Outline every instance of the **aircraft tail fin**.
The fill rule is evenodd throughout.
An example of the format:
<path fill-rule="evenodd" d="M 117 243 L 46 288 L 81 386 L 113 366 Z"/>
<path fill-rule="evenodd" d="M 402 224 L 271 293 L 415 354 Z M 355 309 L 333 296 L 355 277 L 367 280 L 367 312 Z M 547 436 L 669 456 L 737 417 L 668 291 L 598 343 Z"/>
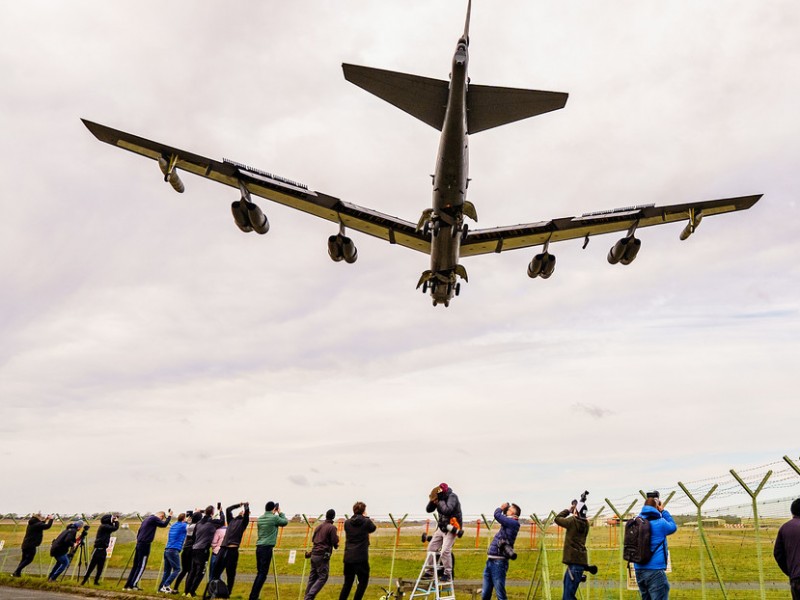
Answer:
<path fill-rule="evenodd" d="M 563 108 L 569 95 L 565 93 L 476 85 L 469 85 L 467 95 L 468 123 L 468 133 L 472 134 L 502 125 Z"/>
<path fill-rule="evenodd" d="M 448 97 L 448 83 L 445 81 L 404 73 L 348 64 L 343 64 L 344 77 L 349 81 L 395 106 L 438 130 L 442 129 Z"/>

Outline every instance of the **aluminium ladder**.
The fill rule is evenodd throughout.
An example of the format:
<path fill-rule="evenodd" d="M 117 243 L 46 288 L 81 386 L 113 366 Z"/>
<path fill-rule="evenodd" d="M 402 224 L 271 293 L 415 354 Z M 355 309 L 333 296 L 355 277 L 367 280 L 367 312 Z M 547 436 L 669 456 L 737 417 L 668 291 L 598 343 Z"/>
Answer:
<path fill-rule="evenodd" d="M 408 600 L 455 600 L 455 591 L 454 584 L 452 576 L 449 581 L 441 581 L 439 577 L 439 572 L 440 566 L 438 553 L 429 551 Z"/>

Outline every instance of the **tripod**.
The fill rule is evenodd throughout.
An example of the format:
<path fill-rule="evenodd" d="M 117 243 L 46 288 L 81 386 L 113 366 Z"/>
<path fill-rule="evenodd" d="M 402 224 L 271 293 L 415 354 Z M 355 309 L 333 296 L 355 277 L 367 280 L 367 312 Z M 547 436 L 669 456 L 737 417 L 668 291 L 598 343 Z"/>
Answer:
<path fill-rule="evenodd" d="M 88 565 L 87 557 L 87 553 L 85 541 L 88 529 L 88 526 L 86 526 L 80 536 L 76 543 L 68 553 L 71 564 L 76 553 L 77 553 L 79 557 L 77 565 L 73 570 L 73 580 L 75 577 L 75 568 L 77 569 L 77 575 L 79 579 L 81 575 L 81 569 Z"/>

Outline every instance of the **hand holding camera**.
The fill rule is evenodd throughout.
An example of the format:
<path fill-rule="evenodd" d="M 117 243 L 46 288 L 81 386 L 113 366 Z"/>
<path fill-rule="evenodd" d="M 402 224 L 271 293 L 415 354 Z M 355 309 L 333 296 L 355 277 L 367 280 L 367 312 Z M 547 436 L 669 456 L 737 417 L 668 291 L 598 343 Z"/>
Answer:
<path fill-rule="evenodd" d="M 438 498 L 438 496 L 441 492 L 442 491 L 440 486 L 435 486 L 431 491 L 429 495 L 429 499 L 431 502 L 435 502 Z"/>

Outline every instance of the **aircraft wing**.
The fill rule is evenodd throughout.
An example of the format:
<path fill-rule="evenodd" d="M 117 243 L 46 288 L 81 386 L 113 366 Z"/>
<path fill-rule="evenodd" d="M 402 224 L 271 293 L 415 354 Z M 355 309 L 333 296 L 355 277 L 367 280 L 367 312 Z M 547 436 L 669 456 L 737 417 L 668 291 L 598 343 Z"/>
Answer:
<path fill-rule="evenodd" d="M 335 197 L 309 189 L 306 185 L 226 159 L 221 162 L 82 119 L 89 130 L 99 140 L 157 161 L 162 159 L 176 168 L 223 184 L 239 190 L 241 184 L 252 194 L 345 226 L 350 229 L 365 233 L 411 249 L 430 254 L 431 243 L 421 231 L 417 231 L 416 224 L 369 209 L 345 202 Z"/>
<path fill-rule="evenodd" d="M 541 245 L 548 241 L 553 242 L 590 237 L 607 233 L 629 231 L 634 225 L 639 228 L 687 220 L 693 224 L 692 232 L 701 219 L 708 216 L 747 209 L 754 205 L 763 195 L 752 195 L 741 197 L 703 201 L 665 206 L 643 205 L 589 213 L 574 217 L 568 217 L 528 224 L 470 231 L 461 246 L 461 256 L 465 257 Z"/>

